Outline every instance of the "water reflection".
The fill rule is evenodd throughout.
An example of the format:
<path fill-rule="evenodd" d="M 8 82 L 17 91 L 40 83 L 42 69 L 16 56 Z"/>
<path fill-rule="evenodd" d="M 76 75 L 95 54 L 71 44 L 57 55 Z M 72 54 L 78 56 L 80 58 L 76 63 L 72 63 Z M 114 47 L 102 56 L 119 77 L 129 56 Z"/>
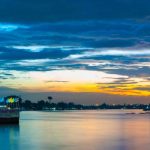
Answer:
<path fill-rule="evenodd" d="M 19 139 L 19 125 L 0 125 L 0 150 L 12 150 L 19 149 L 19 141 L 18 143 Z"/>
<path fill-rule="evenodd" d="M 21 130 L 21 134 L 25 137 L 21 138 L 22 149 L 26 149 L 30 150 L 34 147 L 37 150 L 45 149 L 60 150 L 111 150 L 149 150 L 150 140 L 150 120 L 149 115 L 131 114 L 126 114 L 126 112 L 114 112 L 90 111 L 85 112 L 57 112 L 53 113 L 39 112 L 27 112 L 22 115 Z M 30 138 L 30 141 L 27 140 Z"/>
<path fill-rule="evenodd" d="M 0 126 L 0 150 L 34 150 L 32 149 L 41 150 L 89 150 L 149 150 L 150 140 L 150 118 L 149 114 L 126 114 L 126 112 L 119 112 L 113 111 L 109 112 L 103 111 L 83 111 L 79 112 L 21 112 L 20 128 L 17 126 Z"/>

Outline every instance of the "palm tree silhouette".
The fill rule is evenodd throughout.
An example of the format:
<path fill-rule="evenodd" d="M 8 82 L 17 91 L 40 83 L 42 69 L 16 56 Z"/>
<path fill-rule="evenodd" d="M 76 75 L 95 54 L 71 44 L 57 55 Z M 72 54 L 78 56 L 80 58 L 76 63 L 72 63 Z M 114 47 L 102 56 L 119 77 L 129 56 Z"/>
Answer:
<path fill-rule="evenodd" d="M 53 98 L 50 96 L 48 96 L 49 105 L 49 109 L 50 109 L 50 105 Z"/>

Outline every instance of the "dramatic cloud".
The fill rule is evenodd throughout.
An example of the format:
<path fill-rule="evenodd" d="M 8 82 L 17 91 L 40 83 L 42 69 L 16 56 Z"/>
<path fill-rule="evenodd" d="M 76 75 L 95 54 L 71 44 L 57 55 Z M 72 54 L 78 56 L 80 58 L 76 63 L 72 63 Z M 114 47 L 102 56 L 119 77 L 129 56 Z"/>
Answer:
<path fill-rule="evenodd" d="M 30 0 L 22 1 L 16 0 L 12 1 L 8 0 L 2 0 L 0 3 L 0 84 L 7 92 L 7 89 L 20 89 L 26 91 L 38 91 L 73 92 L 93 92 L 117 95 L 150 96 L 149 88 L 150 84 L 149 76 L 150 74 L 150 3 L 148 0 L 121 0 L 112 0 L 114 1 L 106 0 L 81 0 L 78 2 L 71 0 L 50 0 L 52 1 L 46 0 Z"/>

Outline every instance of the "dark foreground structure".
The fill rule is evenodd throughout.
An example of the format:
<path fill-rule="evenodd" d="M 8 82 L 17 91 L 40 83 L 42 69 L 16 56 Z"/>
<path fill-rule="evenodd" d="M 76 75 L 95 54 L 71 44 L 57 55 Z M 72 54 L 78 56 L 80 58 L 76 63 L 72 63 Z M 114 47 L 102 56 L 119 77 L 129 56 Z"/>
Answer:
<path fill-rule="evenodd" d="M 15 109 L 4 107 L 3 109 L 1 106 L 0 111 L 0 124 L 19 124 L 19 109 Z"/>
<path fill-rule="evenodd" d="M 19 124 L 19 117 L 15 117 L 13 118 L 0 118 L 0 124 Z"/>
<path fill-rule="evenodd" d="M 7 96 L 9 97 L 5 97 L 1 99 L 0 108 L 0 124 L 19 124 L 19 110 L 20 112 L 19 105 L 19 97 L 15 96 Z"/>

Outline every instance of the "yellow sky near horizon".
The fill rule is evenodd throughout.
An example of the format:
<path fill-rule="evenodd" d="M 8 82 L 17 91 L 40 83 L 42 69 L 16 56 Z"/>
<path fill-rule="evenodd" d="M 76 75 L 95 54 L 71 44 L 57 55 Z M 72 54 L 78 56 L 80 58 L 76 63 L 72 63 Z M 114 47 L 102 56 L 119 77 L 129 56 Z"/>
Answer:
<path fill-rule="evenodd" d="M 12 79 L 5 80 L 5 82 L 0 84 L 2 85 L 17 89 L 26 91 L 31 92 L 84 92 L 94 92 L 107 94 L 134 96 L 150 96 L 150 81 L 147 79 L 143 77 L 137 78 L 139 77 L 130 77 L 122 75 L 114 74 L 110 74 L 105 72 L 99 71 L 77 70 L 56 70 L 58 71 L 36 72 L 38 71 L 32 72 L 27 72 L 29 73 L 15 71 L 11 72 L 11 73 L 15 74 L 16 78 Z"/>

